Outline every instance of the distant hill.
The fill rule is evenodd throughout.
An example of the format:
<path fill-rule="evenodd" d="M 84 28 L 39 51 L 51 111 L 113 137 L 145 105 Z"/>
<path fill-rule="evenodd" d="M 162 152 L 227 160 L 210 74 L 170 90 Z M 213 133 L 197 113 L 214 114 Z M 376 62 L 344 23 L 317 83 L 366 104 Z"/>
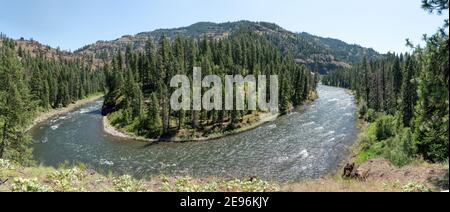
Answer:
<path fill-rule="evenodd" d="M 128 45 L 138 49 L 144 49 L 145 42 L 150 38 L 156 41 L 163 35 L 171 39 L 181 36 L 195 38 L 199 38 L 206 35 L 211 38 L 218 39 L 226 37 L 237 30 L 244 28 L 266 37 L 284 53 L 291 52 L 294 56 L 297 62 L 304 64 L 314 71 L 317 71 L 323 74 L 340 67 L 347 67 L 362 60 L 364 56 L 372 60 L 382 56 L 372 49 L 365 48 L 358 45 L 352 45 L 336 39 L 319 37 L 306 33 L 294 33 L 284 29 L 275 24 L 264 22 L 238 21 L 240 22 L 230 22 L 218 24 L 209 22 L 200 22 L 187 27 L 171 29 L 160 29 L 149 32 L 144 32 L 133 35 L 126 35 L 111 41 L 99 41 L 75 51 L 76 54 L 84 55 L 83 57 L 93 57 L 96 59 L 101 59 L 110 60 L 113 54 L 119 49 L 124 51 Z"/>
<path fill-rule="evenodd" d="M 68 51 L 61 50 L 58 48 L 53 48 L 47 45 L 42 44 L 37 41 L 33 40 L 27 40 L 22 38 L 15 40 L 16 47 L 15 47 L 17 51 L 21 54 L 21 53 L 28 54 L 32 57 L 41 57 L 45 59 L 60 61 L 65 60 L 79 60 L 91 65 L 93 69 L 100 67 L 102 67 L 104 63 L 103 60 L 95 58 L 94 59 L 92 55 L 86 54 L 73 53 Z M 0 35 L 0 41 L 3 39 Z M 3 43 L 0 42 L 0 47 Z"/>
<path fill-rule="evenodd" d="M 356 63 L 360 62 L 363 57 L 365 56 L 370 59 L 374 59 L 382 56 L 372 48 L 366 48 L 356 44 L 349 44 L 343 41 L 337 39 L 331 38 L 325 38 L 317 36 L 312 35 L 305 32 L 303 32 L 298 34 L 306 40 L 324 45 L 325 48 L 329 49 L 332 55 L 334 55 L 336 59 L 340 61 L 344 61 L 348 63 Z"/>

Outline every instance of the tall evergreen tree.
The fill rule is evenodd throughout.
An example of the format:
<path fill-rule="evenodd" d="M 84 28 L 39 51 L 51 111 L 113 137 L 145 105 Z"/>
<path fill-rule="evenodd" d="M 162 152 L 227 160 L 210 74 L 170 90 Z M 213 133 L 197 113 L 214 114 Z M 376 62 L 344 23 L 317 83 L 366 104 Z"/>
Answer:
<path fill-rule="evenodd" d="M 417 96 L 416 92 L 416 88 L 413 81 L 414 79 L 414 65 L 411 57 L 408 57 L 407 60 L 405 68 L 403 81 L 402 86 L 402 91 L 401 112 L 403 120 L 403 125 L 406 127 L 410 127 L 414 114 L 414 109 L 417 98 L 415 97 Z"/>
<path fill-rule="evenodd" d="M 148 131 L 147 136 L 151 138 L 156 138 L 160 136 L 163 132 L 162 127 L 162 122 L 160 114 L 160 110 L 159 101 L 157 96 L 155 92 L 151 95 L 151 99 L 149 104 L 149 108 L 147 114 L 147 121 L 146 119 L 147 127 Z"/>
<path fill-rule="evenodd" d="M 15 55 L 13 50 L 6 48 L 0 48 L 0 80 L 4 83 L 0 83 L 0 158 L 8 157 L 22 162 L 27 161 L 31 155 L 27 151 L 28 140 L 25 133 L 25 128 L 29 120 L 30 112 L 31 112 L 29 95 L 27 86 L 25 83 L 25 78 L 23 69 L 17 56 Z"/>

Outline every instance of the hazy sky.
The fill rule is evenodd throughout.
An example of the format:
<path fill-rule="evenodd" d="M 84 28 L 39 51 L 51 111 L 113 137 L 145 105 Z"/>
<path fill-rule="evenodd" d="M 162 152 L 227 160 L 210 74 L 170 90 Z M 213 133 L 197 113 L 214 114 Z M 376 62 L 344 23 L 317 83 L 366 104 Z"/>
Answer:
<path fill-rule="evenodd" d="M 291 31 L 298 32 L 304 31 L 320 36 L 336 38 L 352 43 L 356 43 L 366 47 L 371 47 L 383 53 L 390 51 L 401 52 L 409 50 L 405 46 L 405 39 L 409 38 L 416 43 L 420 42 L 423 34 L 432 34 L 440 27 L 448 13 L 442 16 L 430 15 L 420 8 L 420 0 L 242 0 L 70 0 L 0 0 L 0 31 L 13 38 L 31 38 L 54 47 L 73 50 L 94 42 L 98 40 L 111 40 L 127 34 L 135 34 L 139 32 L 149 31 L 160 28 L 169 28 L 185 26 L 201 21 L 222 22 L 244 20 L 273 22 Z"/>

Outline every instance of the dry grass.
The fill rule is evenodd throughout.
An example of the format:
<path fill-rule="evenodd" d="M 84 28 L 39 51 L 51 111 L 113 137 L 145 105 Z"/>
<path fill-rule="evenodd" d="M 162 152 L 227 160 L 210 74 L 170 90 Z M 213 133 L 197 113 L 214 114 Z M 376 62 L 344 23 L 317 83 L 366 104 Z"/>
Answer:
<path fill-rule="evenodd" d="M 314 180 L 309 180 L 301 182 L 284 185 L 281 188 L 282 191 L 293 192 L 394 192 L 417 191 L 435 191 L 448 190 L 449 167 L 447 163 L 441 164 L 432 164 L 418 160 L 407 166 L 399 168 L 394 166 L 388 161 L 384 159 L 379 158 L 372 159 L 360 165 L 358 169 L 365 173 L 365 179 L 343 179 L 338 173 L 333 176 L 326 177 L 322 179 Z"/>
<path fill-rule="evenodd" d="M 282 187 L 282 191 L 293 192 L 401 192 L 403 186 L 396 181 L 388 181 L 368 180 L 366 181 L 352 180 L 336 179 L 328 178 L 326 179 L 314 180 L 286 185 Z"/>

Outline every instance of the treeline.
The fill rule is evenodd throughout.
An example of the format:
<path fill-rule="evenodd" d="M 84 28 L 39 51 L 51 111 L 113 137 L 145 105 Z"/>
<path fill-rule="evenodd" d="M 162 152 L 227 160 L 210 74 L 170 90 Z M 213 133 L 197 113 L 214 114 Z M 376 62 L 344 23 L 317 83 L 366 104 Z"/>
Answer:
<path fill-rule="evenodd" d="M 407 54 L 403 55 L 387 54 L 384 59 L 374 60 L 370 60 L 364 59 L 363 62 L 355 65 L 351 68 L 345 69 L 341 69 L 324 76 L 322 80 L 324 84 L 334 86 L 350 89 L 356 92 L 356 96 L 360 99 L 363 105 L 374 112 L 383 112 L 387 114 L 394 115 L 401 110 L 405 110 L 412 107 L 411 104 L 417 100 L 417 85 L 414 79 L 418 77 L 419 69 L 418 61 L 412 56 Z M 403 111 L 405 115 L 404 125 L 408 127 L 411 125 L 411 113 L 408 111 Z M 362 112 L 368 111 L 366 109 Z"/>
<path fill-rule="evenodd" d="M 434 35 L 425 39 L 427 43 L 424 48 L 417 47 L 412 55 L 399 55 L 389 54 L 383 59 L 372 61 L 365 60 L 361 64 L 353 66 L 353 68 L 333 72 L 323 78 L 323 84 L 348 88 L 354 90 L 359 101 L 361 117 L 372 123 L 370 127 L 365 149 L 368 157 L 382 154 L 387 156 L 399 165 L 405 164 L 411 158 L 420 156 L 427 160 L 435 162 L 448 161 L 449 155 L 449 89 L 448 85 L 449 79 L 449 56 L 448 19 L 444 28 Z M 448 11 L 448 0 L 446 1 L 424 1 L 424 8 L 431 10 L 439 9 Z"/>
<path fill-rule="evenodd" d="M 17 47 L 15 41 L 2 35 L 0 39 L 0 134 L 0 158 L 7 158 L 19 161 L 26 161 L 31 154 L 28 145 L 28 140 L 25 130 L 39 111 L 46 111 L 50 109 L 64 107 L 75 101 L 97 92 L 104 92 L 105 86 L 105 81 L 103 72 L 91 70 L 89 65 L 79 60 L 68 60 L 61 58 L 48 59 L 43 55 L 33 56 L 28 52 L 20 47 Z"/>
<path fill-rule="evenodd" d="M 224 110 L 200 111 L 172 111 L 170 107 L 170 97 L 175 88 L 170 88 L 170 79 L 177 74 L 187 75 L 192 82 L 193 67 L 202 67 L 202 76 L 211 75 L 218 75 L 224 80 L 225 75 L 268 75 L 278 75 L 280 88 L 280 109 L 283 113 L 309 99 L 315 91 L 317 79 L 312 73 L 303 66 L 297 65 L 292 56 L 283 56 L 280 51 L 262 36 L 252 33 L 247 30 L 241 30 L 226 38 L 220 39 L 214 39 L 204 36 L 201 40 L 179 37 L 171 41 L 163 36 L 157 43 L 150 40 L 146 43 L 145 51 L 135 51 L 129 46 L 125 52 L 118 52 L 109 66 L 105 67 L 107 86 L 109 91 L 103 109 L 104 115 L 110 114 L 109 118 L 113 124 L 133 133 L 150 138 L 154 138 L 179 132 L 184 129 L 209 133 L 213 131 L 231 130 L 239 127 L 244 116 L 255 113 L 255 111 L 228 111 Z M 207 90 L 201 90 L 203 94 Z"/>

